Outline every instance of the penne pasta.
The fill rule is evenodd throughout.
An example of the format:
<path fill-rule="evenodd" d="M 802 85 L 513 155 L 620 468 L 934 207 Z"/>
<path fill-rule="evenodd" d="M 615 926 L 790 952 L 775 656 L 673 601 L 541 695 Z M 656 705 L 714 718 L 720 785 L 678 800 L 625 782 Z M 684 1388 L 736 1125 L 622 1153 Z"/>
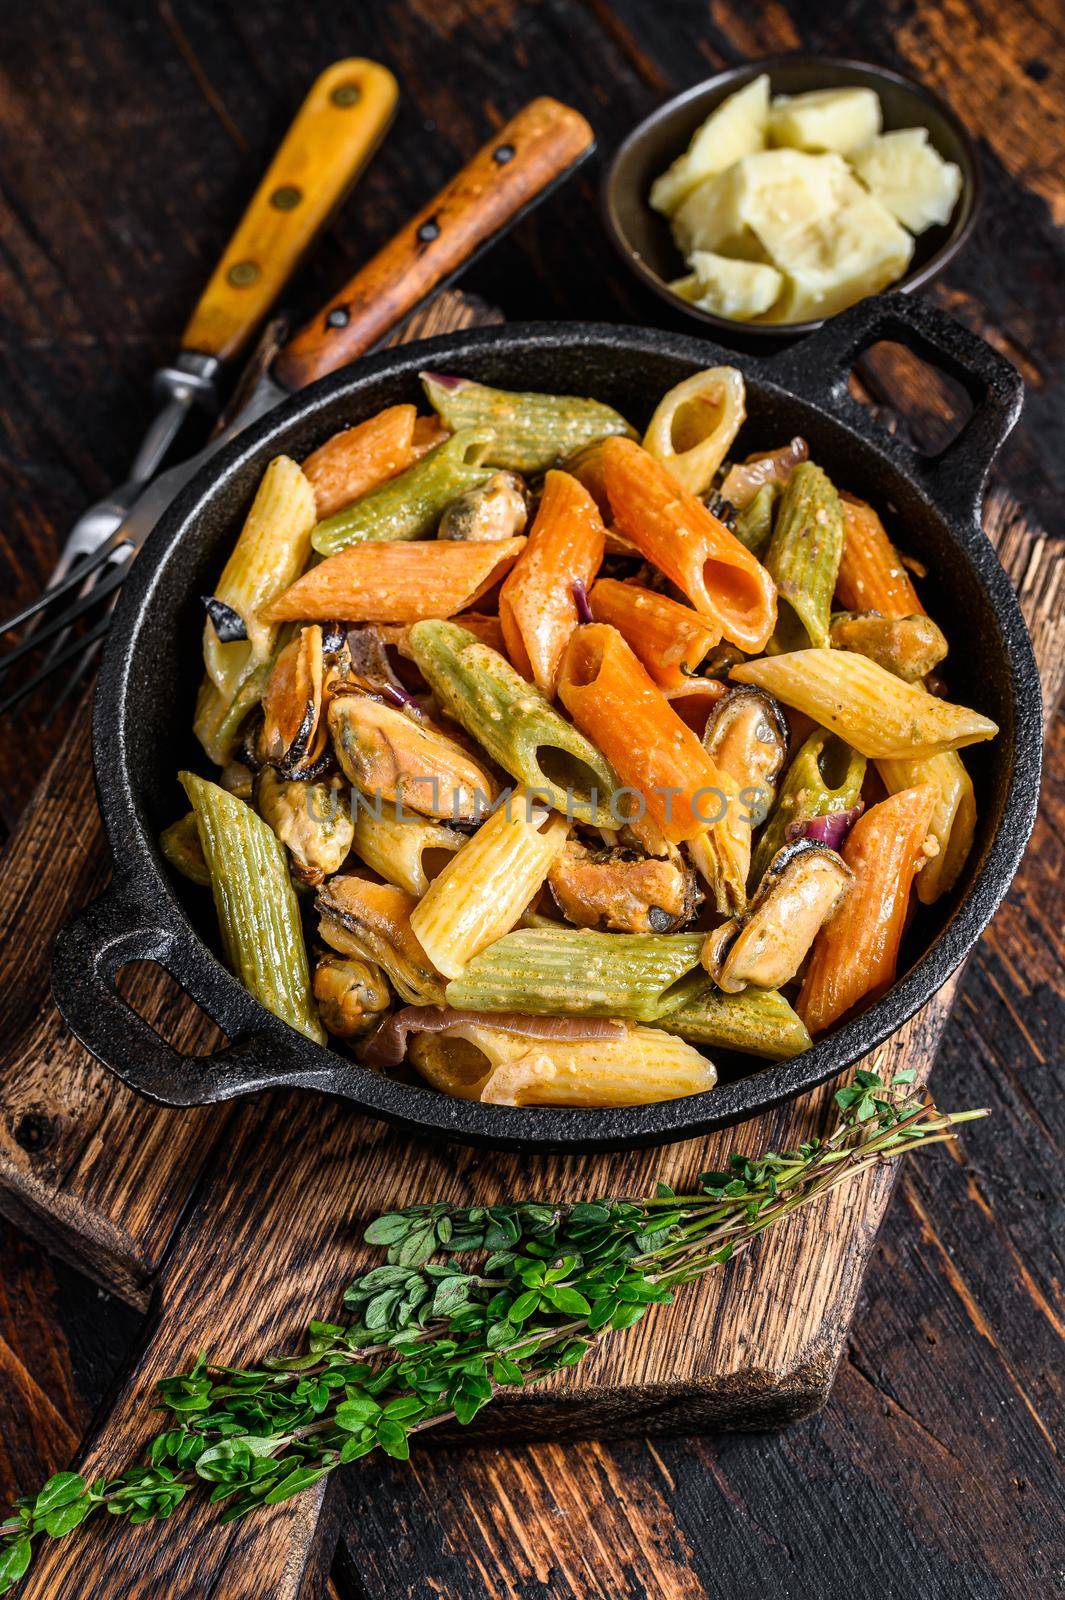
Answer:
<path fill-rule="evenodd" d="M 703 495 L 710 487 L 746 415 L 744 378 L 736 367 L 717 367 L 698 372 L 669 390 L 656 409 L 643 440 L 643 448 L 664 465 L 683 490 L 695 496 Z"/>
<path fill-rule="evenodd" d="M 493 472 L 483 464 L 493 437 L 486 429 L 464 429 L 441 442 L 407 469 L 375 487 L 346 508 L 319 522 L 313 531 L 311 544 L 317 553 L 328 557 L 356 543 L 379 543 L 415 540 L 433 532 L 446 506 L 462 494 L 485 486 Z"/>
<path fill-rule="evenodd" d="M 363 422 L 334 434 L 303 462 L 303 470 L 314 491 L 317 519 L 327 519 L 372 489 L 410 466 L 415 458 L 413 440 L 416 417 L 416 407 L 407 404 L 390 407 Z"/>
<path fill-rule="evenodd" d="M 602 447 L 603 472 L 615 523 L 620 531 L 687 596 L 698 612 L 718 627 L 724 637 L 748 653 L 764 649 L 776 621 L 776 591 L 770 575 L 700 500 L 681 489 L 665 467 L 630 439 L 607 438 Z"/>
<path fill-rule="evenodd" d="M 357 797 L 353 807 L 353 849 L 366 865 L 388 881 L 419 900 L 427 891 L 431 881 L 453 855 L 467 843 L 467 836 L 456 829 L 420 816 L 398 811 L 395 806 L 363 804 Z"/>
<path fill-rule="evenodd" d="M 533 681 L 546 698 L 554 698 L 561 661 L 570 637 L 580 621 L 573 589 L 576 582 L 586 590 L 591 584 L 604 556 L 605 528 L 594 500 L 575 478 L 562 471 L 547 472 L 542 498 L 525 546 L 503 583 L 499 598 L 499 617 L 509 659 L 523 676 Z"/>
<path fill-rule="evenodd" d="M 414 660 L 448 712 L 508 774 L 571 820 L 587 820 L 598 826 L 616 829 L 621 823 L 612 806 L 618 781 L 607 761 L 593 743 L 557 713 L 543 695 L 517 673 L 504 658 L 451 622 L 420 622 L 411 629 L 409 640 Z"/>
<path fill-rule="evenodd" d="M 218 767 L 224 766 L 231 758 L 243 720 L 262 697 L 271 672 L 271 661 L 249 669 L 231 697 L 219 690 L 210 677 L 205 674 L 199 687 L 193 721 L 194 733 L 208 757 Z"/>
<path fill-rule="evenodd" d="M 774 1060 L 790 1059 L 811 1047 L 811 1040 L 805 1026 L 786 998 L 779 991 L 749 987 L 740 993 L 726 994 L 710 983 L 681 1006 L 660 1019 L 659 1027 L 693 1042 Z"/>
<path fill-rule="evenodd" d="M 244 627 L 245 637 L 222 641 L 210 616 L 204 624 L 203 651 L 207 675 L 219 693 L 223 708 L 230 705 L 251 672 L 271 658 L 278 633 L 275 620 L 266 616 L 270 603 L 297 578 L 307 561 L 315 516 L 313 490 L 298 465 L 286 456 L 279 456 L 269 464 L 237 541 L 215 589 L 213 599 L 235 614 Z"/>
<path fill-rule="evenodd" d="M 777 624 L 768 648 L 775 653 L 828 645 L 831 609 L 843 540 L 843 515 L 839 496 L 824 471 L 809 460 L 796 466 L 784 487 L 776 513 L 774 530 L 763 560 L 777 587 Z"/>
<path fill-rule="evenodd" d="M 481 1022 L 465 1021 L 444 1036 L 426 1035 L 411 1041 L 411 1064 L 435 1087 L 456 1097 L 503 1105 L 562 1105 L 585 1107 L 655 1103 L 713 1089 L 718 1075 L 712 1063 L 683 1041 L 657 1029 L 631 1026 L 619 1037 L 590 1040 L 537 1040 L 492 1028 Z"/>
<path fill-rule="evenodd" d="M 411 914 L 411 929 L 436 968 L 448 979 L 457 978 L 474 955 L 513 928 L 542 885 L 565 843 L 570 826 L 565 818 L 540 806 L 520 788 L 506 798 L 456 854 L 452 856 Z"/>
<path fill-rule="evenodd" d="M 272 601 L 267 611 L 273 620 L 315 619 L 323 621 L 335 618 L 364 622 L 408 623 L 429 618 L 447 618 L 473 604 L 509 571 L 527 545 L 524 537 L 483 543 L 427 541 L 410 544 L 355 545 L 321 562 Z"/>
<path fill-rule="evenodd" d="M 560 464 L 582 446 L 616 433 L 633 436 L 634 431 L 620 414 L 601 402 L 568 396 L 500 390 L 463 378 L 425 372 L 420 375 L 428 400 L 448 428 L 455 430 L 475 429 L 489 431 L 492 437 L 487 458 L 494 466 L 525 473 L 541 472 Z"/>
<path fill-rule="evenodd" d="M 846 494 L 841 497 L 844 522 L 844 539 L 835 593 L 842 609 L 858 612 L 876 611 L 885 617 L 901 617 L 924 613 L 924 608 L 909 576 L 887 534 L 877 513 L 864 502 Z"/>
<path fill-rule="evenodd" d="M 760 883 L 772 859 L 786 842 L 789 827 L 820 816 L 848 811 L 859 803 L 867 768 L 866 758 L 824 728 L 818 728 L 808 736 L 788 766 L 772 809 L 753 852 L 750 880 L 755 886 Z"/>
<path fill-rule="evenodd" d="M 717 678 L 692 677 L 678 687 L 662 689 L 663 694 L 673 709 L 687 725 L 701 738 L 704 732 L 710 713 L 727 691 L 727 686 Z"/>
<path fill-rule="evenodd" d="M 917 875 L 916 888 L 918 899 L 925 904 L 931 904 L 951 889 L 958 878 L 971 850 L 975 833 L 976 809 L 972 782 L 957 752 L 946 753 L 918 760 L 883 759 L 877 762 L 877 769 L 889 794 L 930 783 L 938 793 L 928 836 L 938 846 Z"/>
<path fill-rule="evenodd" d="M 446 990 L 447 1005 L 459 1010 L 524 1013 L 534 1015 L 581 1015 L 651 1022 L 683 1003 L 692 991 L 684 981 L 698 966 L 702 935 L 624 934 L 571 929 L 533 928 L 510 932 L 476 955 Z"/>
<path fill-rule="evenodd" d="M 270 827 L 243 801 L 188 771 L 178 774 L 192 807 L 216 910 L 225 962 L 244 986 L 268 1010 L 311 1039 L 324 1044 L 325 1036 L 312 997 L 310 975 L 299 910 L 288 869 L 285 851 Z"/>
<path fill-rule="evenodd" d="M 998 725 L 980 713 L 938 699 L 920 687 L 906 683 L 864 656 L 841 650 L 811 649 L 750 661 L 733 668 L 730 676 L 738 682 L 756 684 L 837 734 L 868 758 L 929 756 L 995 737 Z"/>
<path fill-rule="evenodd" d="M 675 712 L 616 629 L 601 623 L 581 627 L 572 639 L 564 661 L 559 686 L 560 697 L 579 728 L 602 750 L 623 782 L 632 791 L 639 811 L 645 810 L 671 844 L 689 840 L 702 833 L 723 807 L 722 792 L 733 790 L 692 731 Z"/>
<path fill-rule="evenodd" d="M 924 847 L 937 799 L 936 789 L 930 784 L 904 790 L 872 807 L 855 823 L 841 849 L 842 858 L 855 878 L 837 911 L 821 930 L 814 943 L 796 1009 L 812 1036 L 825 1030 L 860 1002 L 880 996 L 894 981 L 913 877 L 925 860 Z"/>
<path fill-rule="evenodd" d="M 402 999 L 414 1005 L 442 1005 L 445 985 L 418 942 L 410 926 L 410 916 L 417 903 L 412 895 L 391 884 L 378 884 L 352 872 L 329 879 L 318 892 L 315 906 L 319 914 L 319 933 L 324 942 L 339 953 L 377 963 Z"/>
<path fill-rule="evenodd" d="M 660 593 L 629 583 L 604 577 L 595 584 L 589 595 L 589 604 L 595 621 L 613 626 L 619 632 L 656 684 L 663 690 L 685 690 L 690 684 L 693 674 L 708 652 L 721 639 L 716 627 L 692 608 L 681 604 Z"/>

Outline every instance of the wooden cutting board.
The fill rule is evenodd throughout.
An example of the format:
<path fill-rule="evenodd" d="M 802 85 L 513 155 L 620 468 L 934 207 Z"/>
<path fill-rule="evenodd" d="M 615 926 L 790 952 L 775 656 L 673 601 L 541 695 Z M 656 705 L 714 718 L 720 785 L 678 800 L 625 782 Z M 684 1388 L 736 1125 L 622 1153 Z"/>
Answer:
<path fill-rule="evenodd" d="M 4 1111 L 0 1135 L 0 1207 L 32 1234 L 149 1314 L 143 1342 L 107 1413 L 98 1419 L 79 1463 L 92 1474 L 125 1465 L 152 1428 L 150 1385 L 157 1376 L 187 1366 L 202 1347 L 235 1362 L 294 1344 L 310 1317 L 335 1315 L 343 1286 L 364 1260 L 361 1227 L 378 1211 L 435 1197 L 480 1201 L 515 1195 L 583 1196 L 648 1190 L 659 1176 L 677 1185 L 735 1150 L 790 1145 L 825 1125 L 832 1085 L 738 1129 L 656 1151 L 609 1156 L 530 1158 L 435 1145 L 397 1134 L 324 1097 L 275 1094 L 231 1107 L 177 1113 L 140 1100 L 99 1066 L 68 1033 L 50 1001 L 47 966 L 54 932 L 107 880 L 107 854 L 93 797 L 88 716 L 75 722 L 0 865 L 0 1066 Z M 501 1439 L 779 1426 L 810 1412 L 826 1397 L 895 1174 L 886 1166 L 795 1218 L 717 1276 L 691 1287 L 676 1308 L 659 1311 L 540 1388 L 498 1399 L 479 1419 L 477 1434 Z M 37 1600 L 84 1596 L 280 1600 L 317 1595 L 333 1545 L 326 1493 L 303 1497 L 236 1526 L 221 1527 L 204 1508 L 183 1507 L 167 1524 L 130 1530 L 109 1519 L 44 1552 L 22 1593 Z M 1065 664 L 1060 555 L 1003 499 L 988 505 L 988 530 L 1020 594 L 1044 671 L 1047 705 L 1054 705 Z M 213 1048 L 215 1029 L 155 968 L 140 967 L 129 972 L 126 994 L 160 1031 L 191 1054 Z M 954 992 L 952 983 L 888 1044 L 883 1070 L 906 1064 L 927 1077 Z M 472 301 L 447 294 L 403 330 L 411 340 L 497 317 Z"/>

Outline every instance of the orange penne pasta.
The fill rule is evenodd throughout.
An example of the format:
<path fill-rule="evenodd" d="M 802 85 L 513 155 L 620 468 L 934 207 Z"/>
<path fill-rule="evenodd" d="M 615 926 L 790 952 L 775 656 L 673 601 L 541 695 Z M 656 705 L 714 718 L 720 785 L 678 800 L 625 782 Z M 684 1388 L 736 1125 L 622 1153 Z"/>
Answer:
<path fill-rule="evenodd" d="M 502 541 L 466 542 L 365 543 L 353 545 L 320 563 L 274 600 L 269 609 L 270 621 L 339 619 L 348 622 L 408 623 L 421 620 L 449 618 L 472 604 L 511 568 L 526 545 L 525 537 Z"/>
<path fill-rule="evenodd" d="M 869 810 L 852 828 L 840 854 L 856 876 L 838 910 L 817 935 L 796 1009 L 812 1035 L 825 1030 L 863 999 L 875 998 L 893 984 L 914 874 L 925 859 L 924 847 L 938 797 L 934 785 L 923 784 L 892 795 Z"/>
<path fill-rule="evenodd" d="M 877 611 L 884 617 L 895 618 L 926 613 L 913 584 L 877 514 L 868 504 L 844 494 L 841 498 L 844 512 L 844 543 L 836 584 L 836 596 L 842 608 L 856 612 Z"/>
<path fill-rule="evenodd" d="M 700 614 L 709 619 L 725 638 L 749 654 L 763 651 L 776 623 L 776 588 L 769 573 L 700 500 L 680 487 L 664 465 L 631 440 L 613 436 L 603 442 L 601 463 L 616 528 L 685 593 Z"/>
<path fill-rule="evenodd" d="M 361 423 L 336 433 L 303 462 L 303 472 L 314 488 L 317 516 L 320 521 L 331 516 L 379 484 L 409 467 L 417 457 L 414 440 L 417 419 L 414 405 L 405 404 L 390 407 Z"/>
<path fill-rule="evenodd" d="M 676 688 L 667 688 L 662 691 L 666 699 L 681 718 L 701 738 L 711 711 L 728 690 L 729 686 L 718 679 L 699 677 L 692 677 Z"/>
<path fill-rule="evenodd" d="M 575 581 L 588 588 L 603 560 L 605 529 L 595 501 L 576 479 L 564 471 L 548 471 L 537 515 L 529 532 L 527 545 L 503 584 L 499 599 L 499 615 L 507 651 L 513 665 L 548 697 L 554 697 L 561 660 L 569 640 L 580 621 L 573 590 Z"/>
<path fill-rule="evenodd" d="M 663 689 L 682 688 L 689 682 L 696 668 L 721 637 L 719 629 L 693 609 L 654 591 L 613 579 L 600 579 L 589 594 L 589 602 L 595 620 L 616 627 L 655 682 Z"/>
<path fill-rule="evenodd" d="M 559 677 L 559 695 L 578 727 L 606 757 L 624 784 L 643 798 L 647 812 L 668 840 L 677 843 L 703 833 L 732 789 L 691 729 L 681 720 L 617 630 L 601 623 L 579 627 L 570 640 Z"/>

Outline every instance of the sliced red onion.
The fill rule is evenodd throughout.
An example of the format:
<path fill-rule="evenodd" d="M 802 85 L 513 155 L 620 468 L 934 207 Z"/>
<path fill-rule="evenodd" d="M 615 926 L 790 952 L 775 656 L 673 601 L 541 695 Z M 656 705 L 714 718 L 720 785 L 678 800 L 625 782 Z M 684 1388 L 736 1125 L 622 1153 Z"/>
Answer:
<path fill-rule="evenodd" d="M 791 842 L 802 838 L 806 838 L 835 850 L 839 850 L 851 828 L 864 811 L 864 804 L 859 802 L 854 806 L 844 811 L 832 812 L 803 821 L 790 823 L 786 830 L 786 841 Z"/>
<path fill-rule="evenodd" d="M 582 580 L 576 579 L 572 581 L 571 588 L 578 615 L 579 623 L 583 625 L 592 623 L 594 619 L 590 606 L 586 586 Z"/>
<path fill-rule="evenodd" d="M 421 380 L 426 383 L 435 385 L 449 393 L 453 393 L 471 381 L 458 375 L 424 371 L 419 373 Z"/>
<path fill-rule="evenodd" d="M 411 1033 L 447 1034 L 465 1025 L 473 1024 L 528 1038 L 553 1041 L 578 1041 L 615 1039 L 624 1035 L 625 1024 L 607 1019 L 534 1016 L 506 1012 L 458 1011 L 443 1007 L 408 1006 L 386 1017 L 368 1038 L 360 1051 L 361 1058 L 369 1067 L 399 1066 L 406 1054 L 408 1038 Z"/>

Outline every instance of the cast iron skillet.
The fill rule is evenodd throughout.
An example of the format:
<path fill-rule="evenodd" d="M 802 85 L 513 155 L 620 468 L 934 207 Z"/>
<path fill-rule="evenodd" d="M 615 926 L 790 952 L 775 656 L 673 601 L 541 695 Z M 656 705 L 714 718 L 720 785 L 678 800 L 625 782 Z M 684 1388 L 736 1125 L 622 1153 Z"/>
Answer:
<path fill-rule="evenodd" d="M 194 479 L 158 526 L 133 570 L 115 616 L 95 700 L 94 763 L 101 807 L 114 859 L 114 883 L 56 941 L 52 988 L 64 1016 L 81 1041 L 132 1088 L 171 1106 L 221 1101 L 276 1085 L 335 1093 L 379 1118 L 472 1144 L 536 1150 L 620 1148 L 686 1137 L 748 1117 L 829 1079 L 886 1038 L 945 982 L 969 951 L 1007 890 L 1033 823 L 1039 778 L 1041 721 L 1039 678 L 1017 601 L 980 527 L 980 502 L 991 461 L 1019 413 L 1022 383 L 1013 368 L 981 341 L 926 304 L 894 296 L 865 302 L 785 353 L 760 361 L 688 336 L 606 325 L 514 325 L 453 335 L 375 356 L 319 382 L 244 432 Z M 450 370 L 508 387 L 596 395 L 642 426 L 665 390 L 697 369 L 734 361 L 746 374 L 749 417 L 742 440 L 749 451 L 804 435 L 815 458 L 854 491 L 895 512 L 907 546 L 928 563 L 928 610 L 942 620 L 953 646 L 948 665 L 952 696 L 995 717 L 1000 738 L 966 753 L 977 791 L 980 821 L 970 866 L 946 905 L 920 920 L 896 985 L 880 1002 L 790 1063 L 772 1065 L 716 1053 L 723 1080 L 714 1092 L 657 1105 L 604 1110 L 498 1107 L 454 1100 L 414 1083 L 390 1080 L 306 1039 L 262 1009 L 219 962 L 209 896 L 175 879 L 156 848 L 159 830 L 186 809 L 175 775 L 180 764 L 204 764 L 190 732 L 199 667 L 200 595 L 209 592 L 267 462 L 280 451 L 301 459 L 336 430 L 394 403 L 419 398 L 418 369 Z M 846 378 L 859 351 L 881 337 L 905 342 L 962 381 L 974 410 L 960 437 L 936 460 L 919 459 L 847 396 Z M 138 958 L 160 962 L 222 1027 L 230 1042 L 210 1058 L 185 1058 L 166 1043 L 116 994 L 115 972 Z"/>

